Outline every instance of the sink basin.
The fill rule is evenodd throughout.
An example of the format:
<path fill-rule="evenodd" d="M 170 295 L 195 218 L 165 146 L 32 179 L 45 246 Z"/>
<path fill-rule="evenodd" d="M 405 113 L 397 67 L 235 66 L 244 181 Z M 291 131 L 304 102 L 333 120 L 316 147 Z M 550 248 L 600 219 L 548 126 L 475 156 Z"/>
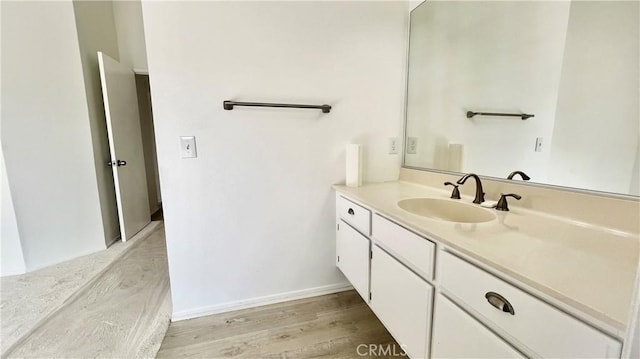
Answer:
<path fill-rule="evenodd" d="M 488 210 L 468 204 L 457 202 L 451 199 L 423 198 L 413 198 L 402 200 L 398 202 L 398 206 L 402 209 L 416 215 L 438 220 L 461 223 L 475 223 L 490 222 L 497 216 Z"/>

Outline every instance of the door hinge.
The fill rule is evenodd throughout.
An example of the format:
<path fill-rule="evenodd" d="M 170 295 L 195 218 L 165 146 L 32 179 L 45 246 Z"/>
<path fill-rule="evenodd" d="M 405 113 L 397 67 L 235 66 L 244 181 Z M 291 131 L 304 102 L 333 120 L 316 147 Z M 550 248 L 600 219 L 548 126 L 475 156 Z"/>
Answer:
<path fill-rule="evenodd" d="M 337 256 L 337 262 L 340 262 L 340 256 Z"/>
<path fill-rule="evenodd" d="M 369 300 L 372 300 L 372 294 L 370 291 L 369 296 Z"/>
<path fill-rule="evenodd" d="M 374 252 L 370 251 L 370 259 L 374 258 L 373 257 L 373 253 Z"/>
<path fill-rule="evenodd" d="M 337 225 L 337 229 L 339 232 L 339 222 Z"/>

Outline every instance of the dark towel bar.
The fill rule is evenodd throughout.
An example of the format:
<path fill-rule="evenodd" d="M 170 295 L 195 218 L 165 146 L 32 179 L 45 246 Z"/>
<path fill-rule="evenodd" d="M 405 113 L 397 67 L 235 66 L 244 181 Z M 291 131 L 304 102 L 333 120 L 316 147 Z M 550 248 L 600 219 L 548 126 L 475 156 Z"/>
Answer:
<path fill-rule="evenodd" d="M 263 107 L 291 108 L 314 109 L 321 109 L 323 113 L 329 113 L 331 109 L 331 106 L 326 104 L 320 105 L 289 104 L 271 103 L 242 102 L 228 101 L 224 101 L 223 106 L 225 110 L 233 110 L 235 106 Z"/>
<path fill-rule="evenodd" d="M 465 114 L 467 118 L 471 118 L 477 115 L 484 116 L 502 116 L 515 117 L 519 117 L 523 120 L 536 116 L 533 114 L 517 114 L 503 113 L 499 113 L 477 112 L 469 111 Z"/>

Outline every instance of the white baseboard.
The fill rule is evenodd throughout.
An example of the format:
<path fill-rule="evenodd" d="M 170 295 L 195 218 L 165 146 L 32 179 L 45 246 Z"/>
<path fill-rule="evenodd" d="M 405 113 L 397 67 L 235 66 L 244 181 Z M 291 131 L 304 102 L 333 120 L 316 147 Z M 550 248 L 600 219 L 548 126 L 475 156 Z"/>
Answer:
<path fill-rule="evenodd" d="M 208 306 L 175 312 L 172 315 L 172 322 L 190 319 L 203 316 L 227 312 L 283 302 L 293 300 L 301 299 L 329 294 L 345 291 L 353 289 L 352 285 L 348 283 L 341 283 L 325 286 L 317 287 L 265 296 Z"/>

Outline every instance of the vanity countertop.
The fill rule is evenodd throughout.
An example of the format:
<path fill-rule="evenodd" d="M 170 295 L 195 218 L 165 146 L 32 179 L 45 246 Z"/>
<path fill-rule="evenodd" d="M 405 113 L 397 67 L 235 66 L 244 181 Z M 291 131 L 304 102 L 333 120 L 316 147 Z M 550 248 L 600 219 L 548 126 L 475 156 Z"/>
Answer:
<path fill-rule="evenodd" d="M 462 253 L 492 269 L 522 283 L 542 295 L 557 301 L 565 308 L 588 316 L 602 328 L 614 335 L 623 335 L 626 327 L 633 294 L 640 247 L 639 233 L 632 233 L 596 226 L 517 207 L 517 201 L 511 200 L 509 213 L 486 209 L 498 215 L 494 221 L 475 224 L 452 223 L 418 216 L 401 209 L 396 203 L 402 199 L 422 197 L 449 199 L 450 191 L 401 181 L 366 185 L 359 187 L 333 186 L 336 191 L 364 204 L 379 213 L 430 239 L 441 243 Z M 462 202 L 471 204 L 472 198 L 463 196 Z"/>

